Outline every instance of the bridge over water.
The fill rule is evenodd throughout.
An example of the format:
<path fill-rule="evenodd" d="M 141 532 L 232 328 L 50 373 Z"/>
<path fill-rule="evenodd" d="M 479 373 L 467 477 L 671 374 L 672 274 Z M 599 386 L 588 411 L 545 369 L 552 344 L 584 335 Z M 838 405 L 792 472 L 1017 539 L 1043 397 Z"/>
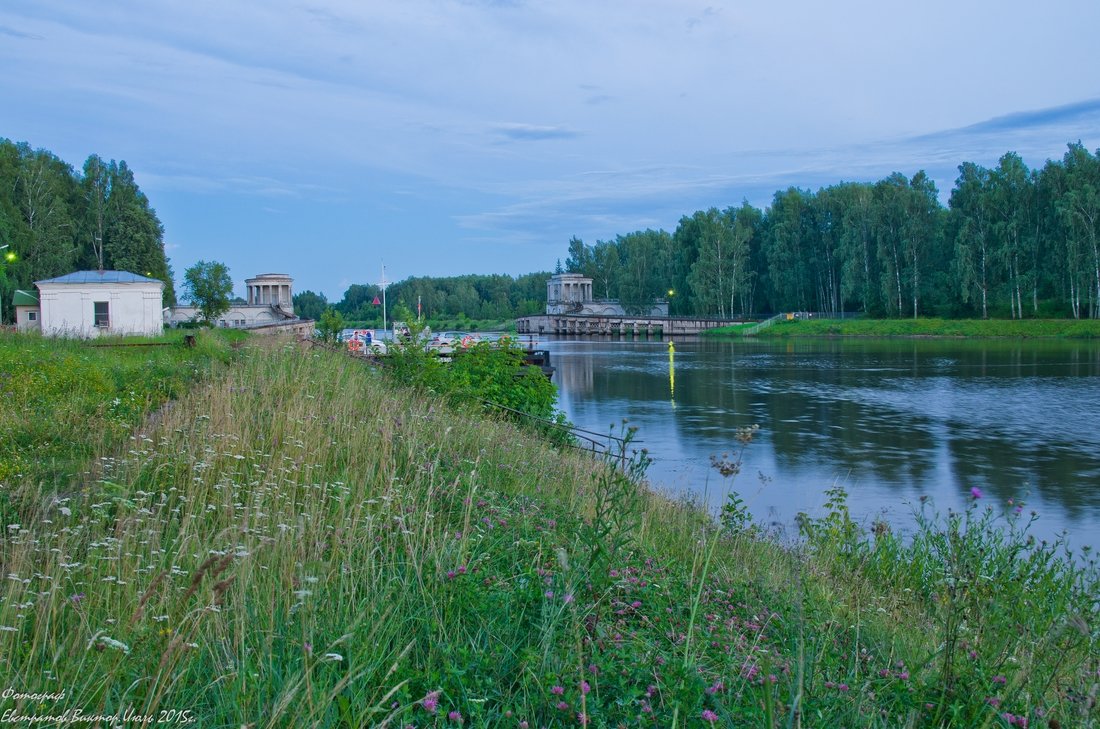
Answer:
<path fill-rule="evenodd" d="M 546 314 L 516 318 L 517 334 L 604 335 L 660 337 L 698 334 L 708 329 L 742 323 L 747 320 L 715 319 L 696 317 L 673 317 L 579 314 Z"/>

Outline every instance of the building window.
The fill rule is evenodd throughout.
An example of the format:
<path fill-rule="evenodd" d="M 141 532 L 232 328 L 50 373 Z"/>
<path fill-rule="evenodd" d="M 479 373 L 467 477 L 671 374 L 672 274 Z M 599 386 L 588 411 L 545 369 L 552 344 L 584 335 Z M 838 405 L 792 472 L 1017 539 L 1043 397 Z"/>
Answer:
<path fill-rule="evenodd" d="M 37 312 L 33 311 L 29 311 L 27 317 L 28 321 L 36 321 L 37 319 Z"/>
<path fill-rule="evenodd" d="M 105 329 L 109 328 L 109 302 L 94 302 L 94 326 L 97 328 L 101 328 Z"/>

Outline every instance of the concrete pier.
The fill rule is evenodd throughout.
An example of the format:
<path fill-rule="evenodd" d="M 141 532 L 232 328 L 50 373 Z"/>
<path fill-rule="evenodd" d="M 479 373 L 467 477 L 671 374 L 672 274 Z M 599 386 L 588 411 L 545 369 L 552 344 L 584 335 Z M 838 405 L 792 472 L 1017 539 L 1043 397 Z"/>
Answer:
<path fill-rule="evenodd" d="M 522 334 L 589 335 L 645 337 L 664 337 L 682 335 L 694 335 L 706 330 L 743 322 L 743 320 L 710 319 L 695 317 L 664 317 L 613 315 L 584 315 L 546 314 L 524 317 L 516 319 L 517 333 Z"/>

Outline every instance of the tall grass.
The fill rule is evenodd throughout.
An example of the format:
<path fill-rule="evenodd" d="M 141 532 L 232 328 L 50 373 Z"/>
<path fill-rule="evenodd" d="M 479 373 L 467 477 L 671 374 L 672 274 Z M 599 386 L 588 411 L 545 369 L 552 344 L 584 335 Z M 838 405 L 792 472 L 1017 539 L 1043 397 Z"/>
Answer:
<path fill-rule="evenodd" d="M 694 505 L 657 497 L 640 480 L 646 455 L 627 449 L 613 465 L 561 452 L 510 423 L 454 410 L 437 397 L 395 387 L 376 370 L 332 352 L 258 343 L 234 366 L 133 432 L 125 446 L 99 455 L 103 470 L 86 490 L 51 501 L 54 482 L 5 481 L 51 507 L 8 528 L 0 552 L 5 578 L 0 596 L 0 670 L 14 691 L 65 697 L 0 698 L 0 707 L 28 715 L 71 710 L 108 715 L 134 712 L 207 727 L 362 726 L 1006 726 L 1052 720 L 1068 727 L 1096 724 L 1097 586 L 1095 572 L 1019 546 L 1022 530 L 997 542 L 979 512 L 951 523 L 930 518 L 922 536 L 909 543 L 846 526 L 843 498 L 834 499 L 830 516 L 805 522 L 807 537 L 797 548 L 784 547 L 741 519 L 717 520 Z"/>

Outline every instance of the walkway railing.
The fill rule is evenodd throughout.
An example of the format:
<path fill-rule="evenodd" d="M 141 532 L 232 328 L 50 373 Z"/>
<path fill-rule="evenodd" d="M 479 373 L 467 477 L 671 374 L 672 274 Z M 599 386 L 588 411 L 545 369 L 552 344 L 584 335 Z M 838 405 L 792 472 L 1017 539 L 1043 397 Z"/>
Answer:
<path fill-rule="evenodd" d="M 760 331 L 767 328 L 781 320 L 786 320 L 787 314 L 785 313 L 780 313 L 760 322 L 742 332 L 742 336 L 754 336 Z"/>

